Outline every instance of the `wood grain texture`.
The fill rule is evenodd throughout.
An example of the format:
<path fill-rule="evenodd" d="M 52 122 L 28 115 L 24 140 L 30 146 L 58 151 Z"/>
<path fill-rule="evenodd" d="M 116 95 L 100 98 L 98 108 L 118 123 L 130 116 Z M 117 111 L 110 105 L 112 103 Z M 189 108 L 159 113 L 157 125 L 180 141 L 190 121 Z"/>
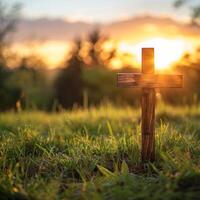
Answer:
<path fill-rule="evenodd" d="M 147 74 L 154 74 L 155 70 L 154 65 L 154 48 L 142 48 L 142 73 Z"/>
<path fill-rule="evenodd" d="M 119 87 L 127 87 L 146 88 L 182 88 L 183 86 L 183 76 L 181 75 L 176 75 L 166 74 L 168 75 L 162 74 L 150 74 L 132 73 L 118 73 L 117 79 L 117 83 Z"/>
<path fill-rule="evenodd" d="M 149 89 L 143 89 L 142 92 L 142 98 L 141 102 L 142 106 L 142 149 L 141 154 L 143 163 L 144 162 L 153 162 L 155 159 L 155 110 L 156 98 L 155 89 L 151 89 L 147 88 Z"/>
<path fill-rule="evenodd" d="M 142 108 L 142 147 L 141 154 L 142 162 L 153 162 L 155 159 L 155 110 L 156 98 L 155 89 L 153 88 L 148 88 L 148 87 L 142 89 L 142 96 L 141 100 Z M 153 75 L 154 73 L 154 49 L 152 48 L 143 48 L 142 51 L 142 73 L 146 75 Z"/>
<path fill-rule="evenodd" d="M 142 48 L 142 73 L 118 73 L 117 82 L 118 86 L 123 87 L 131 87 L 142 88 L 141 107 L 142 105 L 142 147 L 141 154 L 142 162 L 151 162 L 155 161 L 155 117 L 156 95 L 155 88 L 183 88 L 183 75 L 176 75 L 154 74 L 155 70 L 154 65 L 154 48 Z"/>

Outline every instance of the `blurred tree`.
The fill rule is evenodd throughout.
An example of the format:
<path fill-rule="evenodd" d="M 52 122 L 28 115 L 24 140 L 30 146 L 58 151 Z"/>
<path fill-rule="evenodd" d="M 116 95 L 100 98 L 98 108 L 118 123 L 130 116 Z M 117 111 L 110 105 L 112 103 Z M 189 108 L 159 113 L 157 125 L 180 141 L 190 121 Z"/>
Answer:
<path fill-rule="evenodd" d="M 98 78 L 95 76 L 96 82 L 86 81 L 83 71 L 87 68 L 93 69 L 95 68 L 108 66 L 110 62 L 115 55 L 115 51 L 114 48 L 106 48 L 106 46 L 109 42 L 108 38 L 101 35 L 99 30 L 95 30 L 87 36 L 87 40 L 79 39 L 75 41 L 74 47 L 72 51 L 70 59 L 67 59 L 64 69 L 61 70 L 55 82 L 55 88 L 56 98 L 59 104 L 64 108 L 72 108 L 74 105 L 83 106 L 83 95 L 87 96 L 87 91 L 93 88 L 99 89 L 104 83 L 98 83 Z M 100 90 L 96 90 L 94 94 L 102 94 Z M 101 86 L 97 87 L 98 84 L 101 84 Z M 92 99 L 95 101 L 95 98 Z"/>
<path fill-rule="evenodd" d="M 11 6 L 8 6 L 4 1 L 0 1 L 0 66 L 5 65 L 6 65 L 6 62 L 5 51 L 10 41 L 10 37 L 11 33 L 15 31 L 17 26 L 17 22 L 20 16 L 21 5 L 17 3 Z"/>
<path fill-rule="evenodd" d="M 111 102 L 114 104 L 120 105 L 120 106 L 124 104 L 135 105 L 139 105 L 138 98 L 135 98 L 140 95 L 140 90 L 130 89 L 132 88 L 124 89 L 117 87 L 116 82 L 116 76 L 117 72 L 139 72 L 139 70 L 138 69 L 128 68 L 124 68 L 116 71 L 108 68 L 84 68 L 83 71 L 83 77 L 85 90 L 88 92 L 89 101 L 89 105 L 92 106 L 101 104 L 101 103 L 106 101 Z"/>
<path fill-rule="evenodd" d="M 110 63 L 116 56 L 116 51 L 109 40 L 105 37 L 100 34 L 99 30 L 96 30 L 89 34 L 86 41 L 84 40 L 75 40 L 75 46 L 70 57 L 65 64 L 65 68 L 60 71 L 55 81 L 55 97 L 57 100 L 58 104 L 65 108 L 71 108 L 75 105 L 81 106 L 86 105 L 96 105 L 100 104 L 103 100 L 108 100 L 114 103 L 122 103 L 127 102 L 132 105 L 137 103 L 134 97 L 139 93 L 128 90 L 125 92 L 116 87 L 116 71 L 114 71 L 108 67 L 107 67 Z M 123 100 L 121 98 L 123 95 Z M 82 102 L 85 100 L 86 102 Z"/>
<path fill-rule="evenodd" d="M 53 92 L 52 87 L 49 80 L 48 79 L 48 73 L 46 67 L 44 63 L 39 57 L 35 56 L 28 56 L 30 57 L 25 57 L 21 59 L 21 62 L 20 62 L 18 67 L 13 70 L 12 69 L 12 74 L 7 78 L 6 83 L 7 88 L 12 88 L 17 87 L 19 93 L 18 98 L 16 102 L 16 108 L 23 109 L 37 109 L 50 110 L 52 106 L 53 98 Z"/>
<path fill-rule="evenodd" d="M 71 108 L 75 106 L 82 106 L 83 100 L 83 86 L 82 73 L 82 69 L 84 64 L 82 59 L 79 55 L 81 47 L 81 40 L 77 39 L 74 44 L 74 47 L 72 51 L 70 59 L 66 61 L 65 67 L 59 72 L 58 76 L 55 81 L 55 97 L 58 102 L 58 104 L 62 106 L 64 108 Z"/>
<path fill-rule="evenodd" d="M 11 76 L 12 72 L 12 71 L 7 68 L 2 66 L 1 68 L 0 66 L 0 111 L 4 111 L 13 108 L 15 108 L 16 103 L 20 96 L 20 90 L 17 86 L 13 85 L 13 87 L 8 87 L 8 85 L 6 83 L 9 77 Z"/>
<path fill-rule="evenodd" d="M 1 98 L 0 105 L 0 111 L 1 111 L 14 107 L 16 101 L 19 96 L 20 93 L 19 88 L 15 87 L 11 88 L 7 88 L 6 81 L 11 74 L 11 69 L 10 71 L 7 67 L 7 52 L 8 46 L 10 39 L 10 35 L 16 28 L 16 23 L 20 15 L 20 6 L 19 4 L 15 4 L 10 7 L 2 1 L 0 1 L 0 100 Z"/>
<path fill-rule="evenodd" d="M 104 66 L 105 67 L 109 65 L 111 60 L 115 57 L 116 51 L 117 50 L 113 47 L 109 48 L 106 48 L 106 44 L 108 47 L 109 43 L 109 38 L 102 35 L 98 29 L 95 30 L 89 34 L 87 41 L 89 45 L 88 53 L 87 56 L 87 60 L 89 60 L 89 65 L 93 67 L 98 66 Z"/>
<path fill-rule="evenodd" d="M 185 4 L 186 4 L 191 7 L 192 13 L 191 12 L 192 24 L 194 24 L 199 25 L 200 23 L 200 3 L 198 1 L 194 0 L 177 0 L 174 2 L 174 6 L 177 8 L 178 8 L 184 5 Z"/>
<path fill-rule="evenodd" d="M 180 90 L 172 90 L 168 89 L 160 91 L 165 102 L 178 105 L 182 103 L 182 104 L 186 104 L 190 105 L 197 104 L 200 100 L 200 92 L 199 88 L 200 78 L 200 49 L 197 49 L 195 54 L 185 54 L 178 64 L 175 65 L 173 69 L 180 73 L 178 74 L 183 74 L 184 78 L 184 88 Z M 173 97 L 176 96 L 176 98 Z"/>

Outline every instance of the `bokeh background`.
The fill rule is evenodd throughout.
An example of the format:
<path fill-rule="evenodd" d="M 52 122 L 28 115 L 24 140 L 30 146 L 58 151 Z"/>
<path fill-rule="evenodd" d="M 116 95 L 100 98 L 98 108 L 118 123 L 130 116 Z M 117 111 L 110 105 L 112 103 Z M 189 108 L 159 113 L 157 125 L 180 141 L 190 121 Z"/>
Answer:
<path fill-rule="evenodd" d="M 170 0 L 166 1 L 158 0 L 147 1 L 143 0 L 112 0 L 108 1 L 76 0 L 18 0 L 0 0 L 0 111 L 12 110 L 17 112 L 24 110 L 61 111 L 65 109 L 86 108 L 106 103 L 111 103 L 117 106 L 129 105 L 138 106 L 140 102 L 140 91 L 133 89 L 122 89 L 117 87 L 116 80 L 116 72 L 140 72 L 141 66 L 141 47 L 155 47 L 155 66 L 158 73 L 175 73 L 184 75 L 184 89 L 164 89 L 157 91 L 158 100 L 175 105 L 190 105 L 199 104 L 200 96 L 200 4 L 198 0 Z"/>

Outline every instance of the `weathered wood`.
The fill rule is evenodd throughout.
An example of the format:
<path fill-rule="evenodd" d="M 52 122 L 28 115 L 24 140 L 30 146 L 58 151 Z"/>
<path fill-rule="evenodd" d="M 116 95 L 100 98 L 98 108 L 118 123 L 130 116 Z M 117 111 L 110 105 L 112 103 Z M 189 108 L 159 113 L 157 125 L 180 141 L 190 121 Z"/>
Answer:
<path fill-rule="evenodd" d="M 149 161 L 153 162 L 155 159 L 155 108 L 156 100 L 155 89 L 143 89 L 142 92 L 142 98 L 141 102 L 142 106 L 142 149 L 141 153 L 142 161 L 144 162 Z"/>
<path fill-rule="evenodd" d="M 154 48 L 142 48 L 142 74 L 136 73 L 118 73 L 117 82 L 119 87 L 138 87 L 142 88 L 142 96 L 141 100 L 142 108 L 142 147 L 141 154 L 143 162 L 149 162 L 149 161 L 153 162 L 155 159 L 155 115 L 156 95 L 155 88 L 181 88 L 183 85 L 183 75 L 170 75 L 154 74 Z"/>
<path fill-rule="evenodd" d="M 142 48 L 142 73 L 147 74 L 154 74 L 155 69 L 154 68 L 154 48 Z"/>
<path fill-rule="evenodd" d="M 142 149 L 141 153 L 142 161 L 144 162 L 149 161 L 153 162 L 155 159 L 155 110 L 156 98 L 155 89 L 153 88 L 148 88 L 148 85 L 147 87 L 142 89 L 142 96 L 141 100 L 142 108 Z M 154 74 L 154 49 L 152 48 L 143 48 L 142 51 L 142 73 L 145 74 Z"/>
<path fill-rule="evenodd" d="M 118 86 L 121 87 L 127 87 L 146 88 L 144 87 L 153 88 L 182 88 L 183 86 L 183 76 L 181 75 L 170 75 L 160 74 L 150 74 L 132 73 L 118 73 L 117 80 Z"/>

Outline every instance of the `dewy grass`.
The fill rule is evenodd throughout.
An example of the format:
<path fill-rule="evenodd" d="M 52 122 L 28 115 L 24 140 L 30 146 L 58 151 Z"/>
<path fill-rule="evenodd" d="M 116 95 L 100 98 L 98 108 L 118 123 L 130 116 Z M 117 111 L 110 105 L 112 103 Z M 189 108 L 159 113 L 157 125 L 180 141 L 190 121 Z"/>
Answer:
<path fill-rule="evenodd" d="M 1 113 L 0 118 L 0 199 L 70 199 L 164 199 L 184 199 L 199 200 L 200 194 L 200 108 L 174 107 L 160 105 L 157 109 L 156 138 L 156 146 L 157 162 L 141 165 L 140 156 L 141 133 L 140 128 L 140 110 L 128 107 L 124 108 L 116 108 L 112 106 L 102 106 L 99 108 L 92 108 L 89 110 L 76 110 L 68 112 L 50 114 L 41 112 Z"/>

